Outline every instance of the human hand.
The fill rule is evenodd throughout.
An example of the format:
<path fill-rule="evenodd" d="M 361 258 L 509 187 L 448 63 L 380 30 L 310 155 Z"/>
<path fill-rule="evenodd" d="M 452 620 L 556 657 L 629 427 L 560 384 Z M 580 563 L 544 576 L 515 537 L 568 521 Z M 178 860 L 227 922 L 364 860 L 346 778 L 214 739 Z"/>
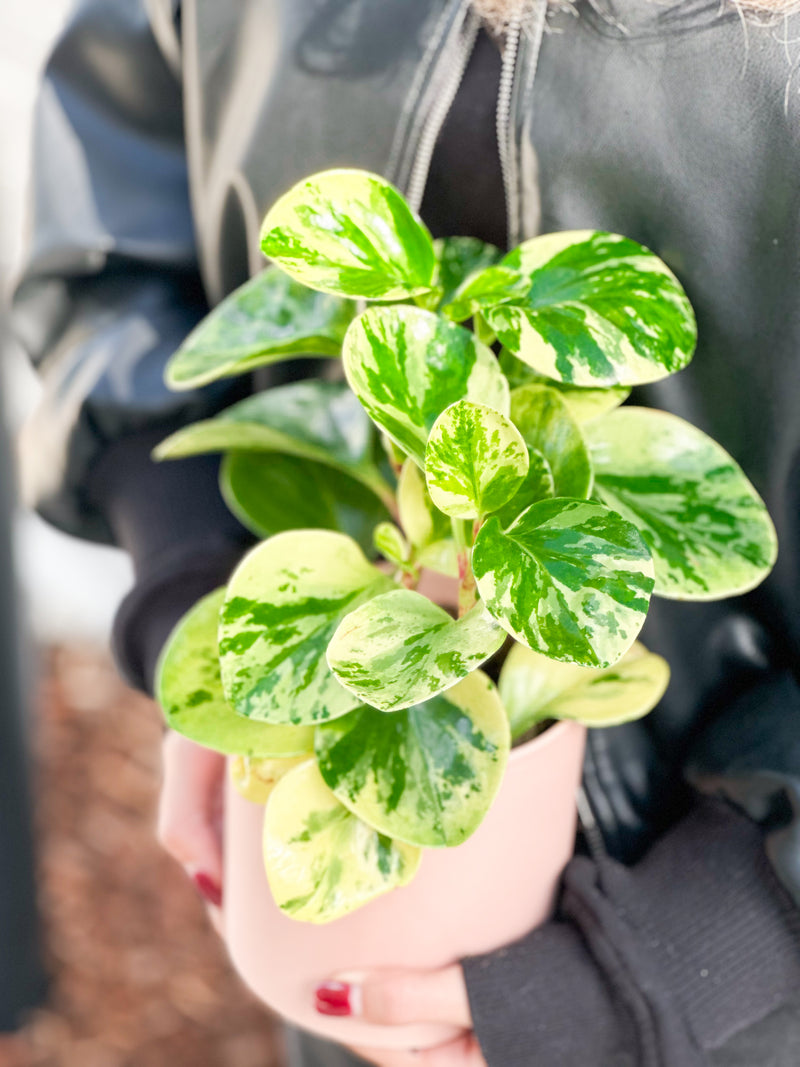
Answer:
<path fill-rule="evenodd" d="M 316 1009 L 323 1015 L 351 1016 L 365 1022 L 382 1025 L 396 1025 L 422 1023 L 442 1023 L 463 1029 L 465 1033 L 451 1042 L 428 1050 L 376 1050 L 349 1045 L 352 1051 L 377 1067 L 487 1067 L 472 1029 L 472 1020 L 463 972 L 459 964 L 433 971 L 377 971 L 362 975 L 322 983 L 316 990 Z"/>
<path fill-rule="evenodd" d="M 158 838 L 164 849 L 182 865 L 200 893 L 211 907 L 212 918 L 217 926 L 222 898 L 223 861 L 222 842 L 222 820 L 226 761 L 224 756 L 200 746 L 176 733 L 167 733 L 163 747 L 163 779 L 158 818 Z"/>

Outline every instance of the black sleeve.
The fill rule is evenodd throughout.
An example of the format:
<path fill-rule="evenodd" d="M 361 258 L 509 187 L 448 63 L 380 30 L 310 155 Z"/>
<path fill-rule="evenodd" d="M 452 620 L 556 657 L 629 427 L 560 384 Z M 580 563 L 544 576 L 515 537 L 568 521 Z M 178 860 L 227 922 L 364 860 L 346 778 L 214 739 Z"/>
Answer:
<path fill-rule="evenodd" d="M 41 403 L 22 436 L 22 480 L 26 498 L 47 520 L 72 535 L 119 545 L 132 555 L 137 583 L 117 616 L 114 637 L 117 661 L 128 681 L 149 690 L 158 653 L 173 624 L 198 597 L 224 581 L 249 538 L 221 502 L 217 481 L 217 461 L 209 456 L 154 465 L 149 451 L 175 428 L 218 411 L 248 388 L 238 381 L 180 393 L 171 392 L 162 381 L 165 362 L 207 310 L 198 264 L 188 185 L 177 25 L 169 22 L 170 5 L 149 5 L 140 0 L 77 0 L 46 66 L 35 115 L 31 238 L 24 269 L 14 297 L 12 320 L 18 336 L 39 370 L 44 385 Z M 161 11 L 154 31 L 150 9 Z"/>
<path fill-rule="evenodd" d="M 198 266 L 184 142 L 182 87 L 174 53 L 169 60 L 154 34 L 145 0 L 77 0 L 46 65 L 35 114 L 30 243 L 12 306 L 12 326 L 40 373 L 44 387 L 40 404 L 22 438 L 22 474 L 25 496 L 49 522 L 74 535 L 107 543 L 120 540 L 101 497 L 89 487 L 97 464 L 118 441 L 155 431 L 163 437 L 179 426 L 214 413 L 237 396 L 241 385 L 228 383 L 180 393 L 171 392 L 163 382 L 164 364 L 208 309 Z"/>
<path fill-rule="evenodd" d="M 475 1027 L 489 1067 L 529 1067 L 538 1063 L 563 1067 L 693 1067 L 709 1062 L 708 1055 L 737 1032 L 757 1023 L 800 992 L 800 917 L 765 858 L 761 830 L 723 802 L 699 797 L 692 811 L 630 869 L 607 858 L 574 857 L 566 870 L 557 916 L 516 944 L 490 955 L 463 962 Z"/>

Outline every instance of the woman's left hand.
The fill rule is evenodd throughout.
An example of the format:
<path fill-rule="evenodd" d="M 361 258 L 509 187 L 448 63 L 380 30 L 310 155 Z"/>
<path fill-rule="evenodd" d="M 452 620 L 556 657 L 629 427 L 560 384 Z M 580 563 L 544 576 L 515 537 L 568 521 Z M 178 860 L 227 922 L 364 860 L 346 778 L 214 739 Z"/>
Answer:
<path fill-rule="evenodd" d="M 325 1015 L 350 1016 L 364 1022 L 392 1026 L 407 1024 L 439 1023 L 462 1029 L 464 1034 L 449 1043 L 427 1050 L 377 1050 L 349 1045 L 353 1052 L 379 1067 L 487 1067 L 472 1031 L 472 1020 L 463 972 L 458 964 L 434 971 L 377 971 L 346 979 L 323 982 L 316 992 L 317 1011 Z"/>

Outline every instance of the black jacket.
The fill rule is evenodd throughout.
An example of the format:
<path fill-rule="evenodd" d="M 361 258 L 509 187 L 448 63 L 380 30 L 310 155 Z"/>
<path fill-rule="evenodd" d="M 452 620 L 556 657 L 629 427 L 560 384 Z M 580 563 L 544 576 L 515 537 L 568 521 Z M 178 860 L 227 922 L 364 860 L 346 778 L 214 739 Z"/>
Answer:
<path fill-rule="evenodd" d="M 653 249 L 678 273 L 698 313 L 700 343 L 693 364 L 678 376 L 640 390 L 636 400 L 678 413 L 709 433 L 737 458 L 767 503 L 779 534 L 780 561 L 763 587 L 722 604 L 654 601 L 642 640 L 670 661 L 673 681 L 659 709 L 640 723 L 591 734 L 585 777 L 587 839 L 603 842 L 604 858 L 579 857 L 568 870 L 561 915 L 515 951 L 466 965 L 476 1023 L 490 1067 L 532 1063 L 610 1063 L 691 1065 L 788 1002 L 800 981 L 793 898 L 800 904 L 800 357 L 800 184 L 800 109 L 787 42 L 798 35 L 800 16 L 771 28 L 746 25 L 714 0 L 687 0 L 667 7 L 649 0 L 622 0 L 555 14 L 540 38 L 536 9 L 520 40 L 505 147 L 510 240 L 559 229 L 600 228 L 626 234 Z M 117 637 L 130 673 L 144 681 L 167 629 L 188 602 L 220 579 L 240 551 L 244 536 L 219 503 L 209 459 L 152 467 L 147 451 L 169 429 L 227 404 L 240 384 L 171 395 L 160 380 L 164 361 L 207 308 L 261 266 L 257 227 L 266 208 L 292 181 L 337 163 L 377 170 L 407 189 L 436 102 L 446 90 L 475 26 L 465 0 L 241 0 L 230 4 L 160 0 L 82 0 L 48 64 L 37 124 L 33 243 L 16 299 L 17 330 L 46 375 L 46 398 L 30 434 L 26 476 L 46 517 L 74 534 L 123 543 L 136 557 L 138 586 L 122 610 Z M 483 171 L 484 126 L 473 131 L 476 149 L 440 192 L 453 197 Z M 763 827 L 769 865 L 761 864 L 762 837 L 729 808 L 697 801 L 688 784 L 732 800 Z M 472 63 L 463 91 L 488 77 Z"/>

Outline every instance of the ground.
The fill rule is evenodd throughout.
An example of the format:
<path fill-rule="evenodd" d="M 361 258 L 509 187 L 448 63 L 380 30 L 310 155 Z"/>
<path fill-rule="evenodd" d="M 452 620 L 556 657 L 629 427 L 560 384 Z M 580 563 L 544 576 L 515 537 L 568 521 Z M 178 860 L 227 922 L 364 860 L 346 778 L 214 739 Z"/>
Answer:
<path fill-rule="evenodd" d="M 163 721 L 153 703 L 123 687 L 106 657 L 90 649 L 62 648 L 42 652 L 35 727 L 36 798 L 40 890 L 52 987 L 48 1005 L 34 1014 L 14 1048 L 0 1044 L 0 1067 L 278 1067 L 282 1062 L 277 1024 L 239 983 L 208 923 L 202 903 L 179 867 L 160 850 L 153 835 Z"/>

